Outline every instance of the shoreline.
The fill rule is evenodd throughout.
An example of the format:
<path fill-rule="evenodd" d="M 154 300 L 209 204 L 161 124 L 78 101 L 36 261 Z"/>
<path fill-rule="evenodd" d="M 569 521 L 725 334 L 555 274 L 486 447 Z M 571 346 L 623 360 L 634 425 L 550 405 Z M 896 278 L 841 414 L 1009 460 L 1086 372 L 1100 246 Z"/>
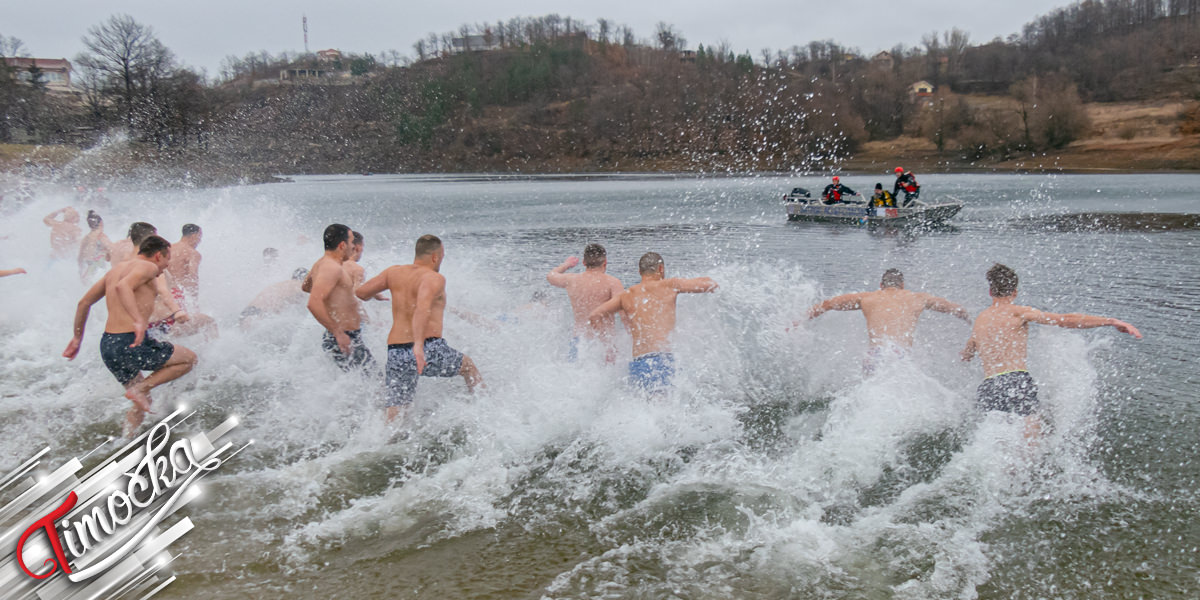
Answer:
<path fill-rule="evenodd" d="M 547 161 L 533 169 L 488 170 L 482 165 L 464 169 L 375 171 L 332 170 L 285 173 L 253 166 L 217 164 L 206 156 L 163 160 L 146 152 L 114 152 L 106 155 L 69 146 L 0 145 L 0 181 L 9 182 L 24 179 L 46 180 L 69 186 L 178 187 L 208 188 L 288 182 L 292 176 L 385 175 L 475 175 L 483 177 L 578 177 L 647 176 L 713 178 L 758 176 L 765 177 L 810 177 L 837 174 L 853 176 L 890 176 L 894 166 L 902 166 L 919 174 L 1101 174 L 1124 175 L 1180 174 L 1200 173 L 1200 136 L 1188 136 L 1168 144 L 1154 143 L 1160 151 L 1164 145 L 1175 151 L 1158 154 L 1144 144 L 1100 144 L 1091 139 L 1060 153 L 998 162 L 968 161 L 931 150 L 913 148 L 903 140 L 873 142 L 853 157 L 810 168 L 767 170 L 691 167 L 669 160 L 640 162 L 607 168 L 575 161 Z"/>

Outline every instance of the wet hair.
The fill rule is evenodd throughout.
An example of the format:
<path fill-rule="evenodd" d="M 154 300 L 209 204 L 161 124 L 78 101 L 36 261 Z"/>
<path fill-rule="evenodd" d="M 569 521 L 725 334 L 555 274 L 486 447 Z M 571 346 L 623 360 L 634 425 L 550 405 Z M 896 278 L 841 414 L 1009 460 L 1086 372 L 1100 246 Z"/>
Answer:
<path fill-rule="evenodd" d="M 364 241 L 364 235 L 357 231 L 353 231 L 352 234 L 353 238 L 352 241 L 353 245 L 363 245 Z"/>
<path fill-rule="evenodd" d="M 431 255 L 442 248 L 442 241 L 436 236 L 431 234 L 427 234 L 420 237 L 415 244 L 415 257 L 418 258 Z"/>
<path fill-rule="evenodd" d="M 151 224 L 143 222 L 135 222 L 130 227 L 128 233 L 128 238 L 132 241 L 135 246 L 140 248 L 141 243 L 149 236 L 157 234 L 157 229 Z"/>
<path fill-rule="evenodd" d="M 583 253 L 583 262 L 586 268 L 598 267 L 604 264 L 606 257 L 606 250 L 602 245 L 595 243 L 591 243 L 586 246 Z"/>
<path fill-rule="evenodd" d="M 652 252 L 648 252 L 639 259 L 639 273 L 653 273 L 657 272 L 658 267 L 664 265 L 663 258 L 658 253 Z"/>
<path fill-rule="evenodd" d="M 169 251 L 171 244 L 165 239 L 156 235 L 149 235 L 138 245 L 138 254 L 148 257 L 152 257 L 160 252 Z"/>
<path fill-rule="evenodd" d="M 1015 295 L 1018 283 L 1018 277 L 1014 270 L 1002 264 L 996 263 L 987 272 L 986 277 L 989 284 L 989 292 L 992 297 L 1006 297 Z"/>
<path fill-rule="evenodd" d="M 95 230 L 99 228 L 103 223 L 102 219 L 98 213 L 93 210 L 89 210 L 86 219 L 88 225 L 90 229 Z"/>
<path fill-rule="evenodd" d="M 351 236 L 349 227 L 345 225 L 335 223 L 326 227 L 323 234 L 324 250 L 336 250 L 341 243 L 349 241 Z"/>
<path fill-rule="evenodd" d="M 185 224 L 182 228 L 182 235 L 186 237 L 187 236 L 199 233 L 201 232 L 201 228 L 197 225 L 188 223 L 190 224 Z"/>
<path fill-rule="evenodd" d="M 904 288 L 904 278 L 902 273 L 899 269 L 891 268 L 885 271 L 881 280 L 881 288 Z"/>
<path fill-rule="evenodd" d="M 264 259 L 269 258 L 276 258 L 280 255 L 278 249 L 270 247 L 268 247 L 263 250 L 262 254 Z"/>
<path fill-rule="evenodd" d="M 532 293 L 531 298 L 531 302 L 538 303 L 548 303 L 551 299 L 550 293 L 546 290 L 537 290 Z"/>
<path fill-rule="evenodd" d="M 295 270 L 292 274 L 291 279 L 296 280 L 302 280 L 306 278 L 308 274 L 309 270 L 302 267 Z"/>

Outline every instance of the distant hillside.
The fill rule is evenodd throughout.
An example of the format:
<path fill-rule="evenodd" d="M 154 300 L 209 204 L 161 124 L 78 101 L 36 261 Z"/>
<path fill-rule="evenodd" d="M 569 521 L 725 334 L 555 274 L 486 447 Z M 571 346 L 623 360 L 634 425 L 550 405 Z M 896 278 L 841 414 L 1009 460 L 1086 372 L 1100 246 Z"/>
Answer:
<path fill-rule="evenodd" d="M 922 45 L 866 56 L 828 40 L 752 56 L 720 47 L 690 49 L 674 28 L 661 23 L 652 42 L 637 42 L 630 31 L 600 19 L 595 25 L 554 15 L 469 27 L 417 43 L 418 60 L 394 67 L 369 55 L 253 55 L 229 61 L 218 86 L 206 84 L 190 71 L 173 65 L 169 52 L 123 79 L 94 72 L 82 105 L 71 106 L 39 89 L 0 76 L 0 97 L 10 100 L 0 121 L 0 141 L 61 143 L 116 130 L 128 131 L 127 156 L 111 165 L 135 165 L 148 161 L 180 174 L 194 170 L 205 180 L 258 179 L 269 173 L 462 171 L 696 171 L 815 170 L 905 159 L 932 169 L 1061 167 L 1064 156 L 1078 168 L 1089 160 L 1145 168 L 1194 169 L 1200 167 L 1191 148 L 1200 123 L 1200 21 L 1188 3 L 1152 0 L 1088 0 L 1037 18 L 1019 35 L 975 45 L 959 29 L 927 35 Z M 1128 161 L 1110 161 L 1123 148 L 1133 148 Z M 112 18 L 127 28 L 140 25 L 124 16 Z M 1105 110 L 1113 100 L 1132 104 Z M 1172 157 L 1155 159 L 1147 149 Z"/>

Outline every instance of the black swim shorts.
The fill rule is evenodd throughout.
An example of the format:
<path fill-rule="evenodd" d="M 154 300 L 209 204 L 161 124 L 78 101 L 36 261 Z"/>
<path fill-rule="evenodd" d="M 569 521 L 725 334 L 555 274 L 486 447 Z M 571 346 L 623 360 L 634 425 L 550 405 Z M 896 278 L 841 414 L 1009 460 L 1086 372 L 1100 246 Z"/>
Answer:
<path fill-rule="evenodd" d="M 1013 413 L 1023 416 L 1032 415 L 1038 409 L 1037 387 L 1030 373 L 1023 371 L 1011 371 L 995 375 L 984 380 L 977 389 L 977 397 L 982 408 L 986 411 L 1000 411 Z"/>
<path fill-rule="evenodd" d="M 418 378 L 417 367 L 412 343 L 389 345 L 386 369 L 387 406 L 404 406 L 410 404 L 414 399 Z M 436 377 L 451 377 L 460 374 L 464 357 L 463 353 L 453 348 L 441 337 L 425 339 L 423 345 L 426 361 L 426 366 L 419 376 Z"/>
<path fill-rule="evenodd" d="M 100 344 L 100 354 L 105 365 L 122 385 L 126 385 L 142 371 L 155 371 L 163 367 L 173 354 L 174 348 L 171 343 L 154 339 L 149 336 L 144 337 L 142 344 L 136 347 L 129 347 L 135 340 L 135 333 L 111 333 L 105 332 L 102 336 Z"/>
<path fill-rule="evenodd" d="M 323 350 L 331 354 L 339 367 L 347 371 L 353 368 L 358 368 L 370 370 L 374 368 L 375 364 L 373 357 L 363 342 L 360 330 L 345 331 L 350 340 L 350 354 L 342 353 L 333 334 L 326 330 L 323 339 L 322 346 Z"/>

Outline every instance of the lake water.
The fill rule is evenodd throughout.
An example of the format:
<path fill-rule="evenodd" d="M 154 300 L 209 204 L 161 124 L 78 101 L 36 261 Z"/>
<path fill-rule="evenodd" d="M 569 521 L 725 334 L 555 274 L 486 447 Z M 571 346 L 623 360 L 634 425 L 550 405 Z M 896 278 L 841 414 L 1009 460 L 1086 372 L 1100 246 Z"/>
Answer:
<path fill-rule="evenodd" d="M 207 479 L 202 499 L 185 510 L 197 527 L 174 546 L 176 580 L 160 598 L 1191 598 L 1200 593 L 1198 349 L 1194 331 L 1200 309 L 1200 175 L 923 175 L 924 200 L 955 195 L 967 205 L 948 227 L 916 232 L 786 222 L 780 197 L 794 186 L 821 189 L 821 177 L 525 176 L 300 176 L 290 183 L 211 190 L 111 192 L 104 214 L 110 237 L 121 237 L 131 220 L 149 220 L 173 242 L 184 222 L 203 226 L 200 308 L 221 323 L 219 340 L 178 339 L 202 357 L 193 373 L 156 391 L 158 406 L 188 404 L 205 429 L 238 414 L 232 441 L 256 443 Z M 445 240 L 449 306 L 481 315 L 483 326 L 448 315 L 446 338 L 478 363 L 489 389 L 472 397 L 459 379 L 422 379 L 409 429 L 397 434 L 382 425 L 378 379 L 342 374 L 320 350 L 321 328 L 302 308 L 242 331 L 236 317 L 258 290 L 319 258 L 322 228 L 339 221 L 365 234 L 367 275 L 411 259 L 414 238 L 432 232 Z M 61 359 L 82 289 L 73 264 L 49 262 L 44 216 L 73 197 L 44 187 L 34 201 L 0 220 L 0 268 L 23 266 L 31 273 L 0 281 L 0 470 L 6 472 L 47 444 L 56 466 L 118 434 L 127 402 L 97 353 L 105 308 L 95 309 L 79 359 Z M 875 289 L 885 268 L 902 268 L 909 288 L 950 298 L 975 313 L 989 304 L 984 273 L 996 261 L 1020 273 L 1020 301 L 1048 310 L 1100 314 L 1130 321 L 1146 336 L 1141 341 L 1111 330 L 1036 329 L 1030 339 L 1030 365 L 1053 429 L 1035 451 L 1020 443 L 1020 424 L 973 406 L 981 367 L 957 359 L 970 327 L 951 316 L 929 312 L 919 325 L 913 357 L 864 379 L 865 326 L 859 313 L 833 313 L 785 332 L 813 303 L 832 294 Z M 566 296 L 546 285 L 544 274 L 590 241 L 608 246 L 610 272 L 631 286 L 642 253 L 661 252 L 669 276 L 711 276 L 722 286 L 715 294 L 680 297 L 676 347 L 680 374 L 673 394 L 649 401 L 626 388 L 620 368 L 565 361 L 570 319 Z M 381 360 L 390 316 L 378 301 L 363 332 Z M 884 178 L 846 176 L 844 182 L 864 193 Z M 550 307 L 528 306 L 533 292 L 551 289 Z M 267 246 L 280 250 L 277 264 L 262 261 Z"/>

